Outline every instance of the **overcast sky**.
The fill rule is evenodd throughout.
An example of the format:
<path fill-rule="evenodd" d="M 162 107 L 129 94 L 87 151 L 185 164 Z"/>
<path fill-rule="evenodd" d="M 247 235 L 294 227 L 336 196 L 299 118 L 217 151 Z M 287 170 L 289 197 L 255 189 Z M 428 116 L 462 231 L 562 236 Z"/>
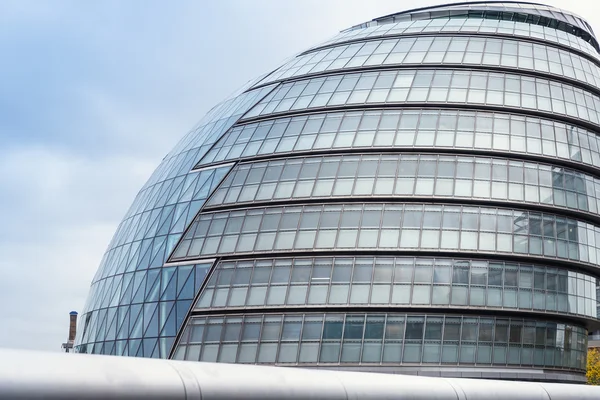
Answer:
<path fill-rule="evenodd" d="M 214 105 L 249 80 L 278 66 L 283 60 L 355 24 L 404 9 L 448 2 L 423 0 L 260 0 L 176 1 L 120 0 L 103 2 L 0 0 L 0 346 L 58 351 L 68 335 L 68 311 L 82 309 L 92 277 L 111 238 L 133 198 L 165 154 Z M 584 16 L 600 33 L 600 6 L 597 0 L 548 1 Z"/>

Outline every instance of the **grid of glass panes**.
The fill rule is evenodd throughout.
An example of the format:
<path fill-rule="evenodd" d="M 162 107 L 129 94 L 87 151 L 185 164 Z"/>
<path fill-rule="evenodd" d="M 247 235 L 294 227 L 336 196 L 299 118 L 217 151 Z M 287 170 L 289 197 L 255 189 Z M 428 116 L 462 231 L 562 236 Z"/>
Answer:
<path fill-rule="evenodd" d="M 255 89 L 249 89 L 245 92 L 232 95 L 226 100 L 213 107 L 192 130 L 181 139 L 165 158 L 166 161 L 172 156 L 180 153 L 186 150 L 199 148 L 199 155 L 203 154 L 208 148 L 218 140 L 224 132 L 237 122 L 240 117 L 266 95 L 272 91 L 278 84 L 274 84 Z M 144 187 L 150 184 L 156 183 L 164 174 L 163 165 L 168 166 L 164 160 L 154 172 Z"/>
<path fill-rule="evenodd" d="M 423 20 L 443 18 L 466 18 L 470 17 L 524 22 L 544 26 L 550 26 L 585 39 L 594 43 L 591 27 L 583 20 L 566 11 L 540 5 L 530 5 L 511 3 L 480 4 L 451 4 L 431 7 L 410 12 L 403 12 L 379 18 L 374 21 L 378 24 L 383 24 L 411 20 Z"/>
<path fill-rule="evenodd" d="M 600 180 L 573 170 L 548 165 L 505 159 L 442 155 L 424 155 L 404 154 L 400 155 L 348 155 L 284 159 L 254 163 L 240 164 L 230 173 L 208 201 L 204 209 L 231 204 L 293 199 L 363 197 L 414 197 L 424 196 L 490 199 L 497 201 L 542 204 L 579 210 L 596 214 L 600 208 Z"/>
<path fill-rule="evenodd" d="M 191 319 L 176 349 L 174 359 L 198 361 L 261 364 L 299 364 L 338 365 L 343 364 L 400 365 L 430 364 L 443 365 L 460 365 L 521 366 L 584 370 L 587 347 L 587 332 L 583 327 L 546 321 L 513 318 L 384 313 L 317 313 L 295 314 L 291 313 L 262 315 L 196 316 Z"/>
<path fill-rule="evenodd" d="M 600 139 L 595 133 L 576 126 L 550 120 L 499 113 L 447 110 L 383 110 L 336 112 L 282 118 L 235 126 L 201 159 L 197 166 L 242 158 L 274 154 L 283 154 L 291 152 L 326 151 L 331 149 L 372 148 L 388 149 L 393 148 L 452 148 L 462 150 L 478 150 L 505 153 L 517 153 L 556 158 L 600 168 Z"/>
<path fill-rule="evenodd" d="M 600 97 L 590 92 L 557 81 L 520 75 L 480 71 L 418 69 L 414 70 L 356 73 L 301 80 L 282 84 L 268 95 L 244 115 L 245 119 L 258 116 L 316 108 L 370 104 L 390 104 L 431 103 L 499 106 L 519 110 L 534 110 L 572 117 L 587 122 L 600 124 Z"/>
<path fill-rule="evenodd" d="M 219 263 L 202 292 L 194 309 L 287 307 L 356 306 L 405 306 L 444 308 L 477 307 L 499 309 L 514 309 L 585 315 L 593 318 L 597 318 L 596 278 L 586 274 L 550 267 L 506 262 L 437 258 L 387 257 L 324 257 L 320 258 L 295 258 L 225 261 Z"/>
<path fill-rule="evenodd" d="M 587 53 L 595 58 L 600 58 L 595 48 L 589 43 L 581 38 L 556 29 L 522 22 L 497 20 L 490 20 L 478 18 L 454 18 L 452 19 L 440 19 L 409 21 L 405 21 L 397 23 L 374 26 L 366 28 L 342 32 L 331 39 L 314 47 L 314 49 L 329 45 L 367 38 L 377 38 L 398 35 L 409 35 L 426 33 L 453 33 L 499 35 L 527 38 L 539 39 L 558 44 Z"/>
<path fill-rule="evenodd" d="M 82 353 L 162 358 L 167 358 L 177 334 L 191 307 L 197 292 L 213 263 L 171 266 L 110 277 L 96 282 L 97 290 L 89 294 L 97 309 L 89 310 L 82 319 L 80 330 L 80 340 L 77 351 Z"/>
<path fill-rule="evenodd" d="M 170 313 L 171 308 L 181 309 L 189 298 L 173 299 L 164 307 L 172 307 L 159 314 L 168 320 L 160 320 L 160 327 L 149 329 L 158 319 L 159 313 L 150 314 L 142 326 L 136 327 L 142 330 L 143 337 L 128 344 L 126 339 L 117 343 L 111 339 L 115 329 L 125 327 L 124 319 L 140 309 L 131 304 L 134 285 L 143 284 L 159 275 L 157 268 L 161 268 L 185 230 L 212 191 L 231 167 L 191 171 L 194 165 L 209 149 L 242 115 L 276 85 L 271 85 L 234 96 L 213 108 L 188 135 L 183 138 L 163 160 L 139 192 L 116 231 L 94 277 L 81 318 L 84 322 L 76 339 L 76 349 L 83 352 L 117 353 L 150 357 L 167 357 L 180 320 L 174 321 L 175 312 Z M 156 307 L 161 292 L 144 293 L 147 308 Z M 117 317 L 109 309 L 118 306 L 120 310 Z M 90 331 L 86 338 L 80 333 Z M 181 266 L 176 269 L 183 271 L 187 268 Z M 145 332 L 149 332 L 150 337 L 144 338 Z M 193 290 L 199 289 L 201 281 Z M 139 344 L 147 338 L 146 344 Z M 136 279 L 131 279 L 136 271 Z"/>
<path fill-rule="evenodd" d="M 498 66 L 553 74 L 557 76 L 572 78 L 596 86 L 600 85 L 600 68 L 592 61 L 576 54 L 559 48 L 531 42 L 497 38 L 468 37 L 464 36 L 416 37 L 408 37 L 352 43 L 307 53 L 292 60 L 270 75 L 263 83 L 298 76 L 336 70 L 369 66 L 386 66 L 402 64 L 433 64 L 437 65 L 452 64 Z"/>
<path fill-rule="evenodd" d="M 173 253 L 172 260 L 193 259 L 199 257 L 230 254 L 285 252 L 296 251 L 367 250 L 399 250 L 424 251 L 440 250 L 464 252 L 513 253 L 573 260 L 594 265 L 600 260 L 600 227 L 570 218 L 565 218 L 552 214 L 518 210 L 481 207 L 423 204 L 329 204 L 280 207 L 270 207 L 231 211 L 203 213 L 198 216 Z"/>

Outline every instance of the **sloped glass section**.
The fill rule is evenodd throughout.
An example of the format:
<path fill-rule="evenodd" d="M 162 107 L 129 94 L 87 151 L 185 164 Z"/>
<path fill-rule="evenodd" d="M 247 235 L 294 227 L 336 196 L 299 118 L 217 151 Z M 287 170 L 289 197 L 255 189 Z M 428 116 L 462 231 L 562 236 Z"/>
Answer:
<path fill-rule="evenodd" d="M 193 265 L 162 268 L 181 236 L 212 192 L 231 168 L 233 164 L 200 170 L 191 171 L 193 167 L 222 135 L 244 114 L 276 86 L 272 85 L 240 94 L 225 101 L 211 110 L 198 126 L 185 136 L 174 149 L 166 156 L 137 196 L 110 243 L 92 283 L 89 295 L 81 317 L 83 327 L 76 340 L 76 348 L 79 352 L 154 357 L 167 357 L 178 328 L 207 271 L 199 272 Z M 133 342 L 119 343 L 129 337 Z M 181 271 L 189 272 L 189 276 L 183 277 Z"/>
<path fill-rule="evenodd" d="M 109 278 L 111 282 L 104 287 L 115 287 L 121 289 L 110 289 L 108 306 L 87 312 L 84 318 L 80 339 L 79 352 L 98 354 L 123 355 L 159 358 L 167 358 L 173 342 L 184 321 L 195 297 L 211 267 L 211 261 L 197 264 L 169 266 L 124 274 Z"/>

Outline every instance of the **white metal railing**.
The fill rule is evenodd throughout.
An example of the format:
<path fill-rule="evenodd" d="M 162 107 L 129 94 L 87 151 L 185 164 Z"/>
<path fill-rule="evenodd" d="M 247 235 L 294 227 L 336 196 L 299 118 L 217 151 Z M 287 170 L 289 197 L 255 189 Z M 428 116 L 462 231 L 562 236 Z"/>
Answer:
<path fill-rule="evenodd" d="M 414 376 L 302 369 L 162 360 L 123 357 L 7 350 L 0 350 L 0 399 L 29 399 L 34 398 L 57 399 L 201 399 L 205 400 L 220 399 L 415 399 L 461 400 L 492 399 L 531 400 L 600 399 L 600 387 L 581 385 L 425 377 Z"/>

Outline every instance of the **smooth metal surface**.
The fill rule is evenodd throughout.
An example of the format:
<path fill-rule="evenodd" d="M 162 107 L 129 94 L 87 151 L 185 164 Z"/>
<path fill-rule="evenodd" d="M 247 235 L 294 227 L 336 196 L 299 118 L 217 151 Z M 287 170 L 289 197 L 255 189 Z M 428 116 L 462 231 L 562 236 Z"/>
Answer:
<path fill-rule="evenodd" d="M 526 400 L 600 399 L 600 387 L 547 383 L 534 383 L 487 380 L 420 377 L 411 376 L 289 368 L 191 362 L 79 354 L 49 353 L 12 350 L 0 350 L 0 399 L 132 399 L 136 398 L 155 399 L 309 399 L 428 399 L 451 400 L 500 399 Z"/>

